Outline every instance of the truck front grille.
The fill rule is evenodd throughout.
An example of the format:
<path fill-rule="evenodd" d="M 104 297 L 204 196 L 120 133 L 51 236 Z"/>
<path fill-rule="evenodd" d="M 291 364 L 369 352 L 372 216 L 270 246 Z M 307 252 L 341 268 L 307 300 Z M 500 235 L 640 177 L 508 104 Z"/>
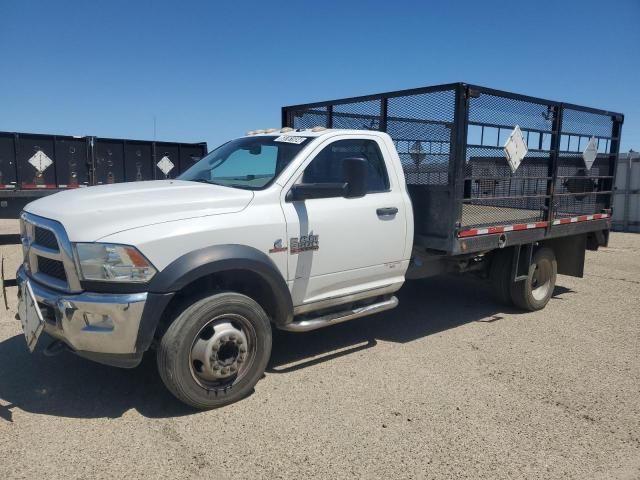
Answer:
<path fill-rule="evenodd" d="M 58 250 L 58 243 L 55 234 L 50 230 L 37 226 L 36 225 L 34 235 L 34 243 L 44 247 L 49 248 L 53 250 Z"/>
<path fill-rule="evenodd" d="M 48 258 L 37 256 L 38 272 L 60 280 L 66 282 L 67 279 L 63 262 L 58 260 L 53 260 Z"/>
<path fill-rule="evenodd" d="M 25 212 L 21 213 L 21 239 L 24 256 L 24 263 L 28 276 L 35 281 L 55 289 L 67 292 L 80 292 L 81 288 L 73 257 L 72 247 L 65 230 L 59 222 Z"/>

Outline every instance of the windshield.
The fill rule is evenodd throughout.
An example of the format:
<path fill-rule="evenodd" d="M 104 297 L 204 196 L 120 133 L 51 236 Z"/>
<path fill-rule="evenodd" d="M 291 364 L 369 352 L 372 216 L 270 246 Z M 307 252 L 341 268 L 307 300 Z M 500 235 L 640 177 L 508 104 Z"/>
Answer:
<path fill-rule="evenodd" d="M 307 143 L 308 139 L 303 137 L 281 136 L 261 136 L 259 137 L 244 137 L 229 142 L 219 147 L 211 152 L 177 178 L 181 180 L 197 181 L 238 188 L 253 189 L 261 189 L 270 184 L 291 161 Z"/>

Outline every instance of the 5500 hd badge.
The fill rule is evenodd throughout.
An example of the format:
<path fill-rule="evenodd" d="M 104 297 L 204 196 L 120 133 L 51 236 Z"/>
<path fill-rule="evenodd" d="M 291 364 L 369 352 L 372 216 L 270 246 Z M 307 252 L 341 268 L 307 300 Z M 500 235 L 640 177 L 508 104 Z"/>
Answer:
<path fill-rule="evenodd" d="M 295 254 L 306 251 L 319 250 L 319 235 L 315 235 L 311 232 L 308 236 L 294 237 L 290 239 L 290 253 Z M 269 251 L 269 253 L 277 253 L 287 251 L 288 248 L 282 244 L 282 239 L 278 239 L 274 242 L 274 246 Z"/>
<path fill-rule="evenodd" d="M 290 253 L 295 254 L 306 251 L 315 250 L 319 250 L 319 235 L 315 235 L 311 232 L 308 236 L 302 236 L 299 238 L 295 237 L 291 238 L 290 243 Z"/>

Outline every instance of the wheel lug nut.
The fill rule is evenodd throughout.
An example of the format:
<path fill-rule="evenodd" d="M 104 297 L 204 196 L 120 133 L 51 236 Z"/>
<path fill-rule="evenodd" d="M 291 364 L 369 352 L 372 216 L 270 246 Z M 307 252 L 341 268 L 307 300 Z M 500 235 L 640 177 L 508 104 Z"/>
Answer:
<path fill-rule="evenodd" d="M 216 370 L 220 370 L 220 365 L 216 364 L 213 365 L 213 370 L 218 371 Z"/>
<path fill-rule="evenodd" d="M 236 336 L 235 335 L 231 335 L 230 337 L 229 335 L 229 340 L 233 342 L 237 341 L 236 340 Z"/>
<path fill-rule="evenodd" d="M 238 338 L 237 340 L 237 344 L 240 345 L 244 344 L 243 343 L 243 342 L 242 338 Z"/>
<path fill-rule="evenodd" d="M 225 368 L 221 370 L 221 372 L 224 376 L 225 375 L 229 373 L 229 369 L 227 368 Z"/>
<path fill-rule="evenodd" d="M 219 350 L 220 345 L 216 343 L 212 345 L 212 350 L 215 351 Z"/>

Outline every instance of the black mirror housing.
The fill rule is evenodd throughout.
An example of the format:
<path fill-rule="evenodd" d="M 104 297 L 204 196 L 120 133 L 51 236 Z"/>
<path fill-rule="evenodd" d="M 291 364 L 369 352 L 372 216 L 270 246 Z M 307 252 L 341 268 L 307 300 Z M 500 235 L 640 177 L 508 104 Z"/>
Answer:
<path fill-rule="evenodd" d="M 364 196 L 367 191 L 367 185 L 368 163 L 366 159 L 359 157 L 351 157 L 343 160 L 343 183 L 305 183 L 293 185 L 286 196 L 286 201 L 303 201 L 309 199 L 342 197 L 349 198 L 356 198 Z"/>
<path fill-rule="evenodd" d="M 347 184 L 345 196 L 347 198 L 356 198 L 364 196 L 367 192 L 367 185 L 368 163 L 366 159 L 361 157 L 351 157 L 343 160 L 343 174 Z"/>
<path fill-rule="evenodd" d="M 311 183 L 309 184 L 299 184 L 292 186 L 286 196 L 286 201 L 302 201 L 307 199 L 341 197 L 344 197 L 347 190 L 347 183 Z"/>

